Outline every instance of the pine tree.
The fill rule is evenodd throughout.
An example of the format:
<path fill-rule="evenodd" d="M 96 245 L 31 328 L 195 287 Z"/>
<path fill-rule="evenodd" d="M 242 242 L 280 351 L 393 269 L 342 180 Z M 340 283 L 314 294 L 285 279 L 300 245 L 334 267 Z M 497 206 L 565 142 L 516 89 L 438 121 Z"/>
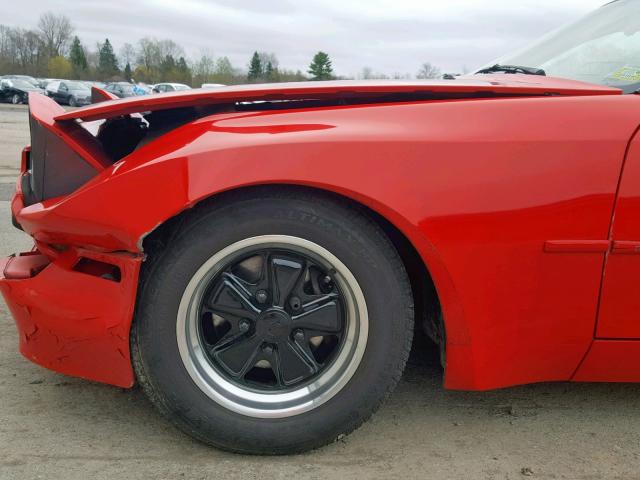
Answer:
<path fill-rule="evenodd" d="M 271 81 L 274 79 L 275 73 L 272 62 L 270 61 L 269 61 L 266 66 L 265 71 L 265 76 L 267 80 Z"/>
<path fill-rule="evenodd" d="M 107 37 L 100 47 L 98 54 L 98 71 L 104 79 L 109 79 L 119 73 L 118 63 L 111 44 Z"/>
<path fill-rule="evenodd" d="M 257 51 L 255 51 L 251 59 L 248 73 L 247 78 L 249 82 L 253 82 L 258 81 L 262 79 L 264 74 L 262 63 L 259 55 Z"/>
<path fill-rule="evenodd" d="M 314 56 L 309 68 L 308 73 L 311 75 L 313 80 L 329 80 L 333 78 L 333 74 L 332 63 L 327 53 L 320 51 Z"/>
<path fill-rule="evenodd" d="M 165 56 L 165 57 L 161 62 L 159 67 L 160 73 L 161 81 L 174 81 L 176 67 L 176 63 L 174 57 L 170 54 Z"/>
<path fill-rule="evenodd" d="M 81 44 L 80 40 L 78 36 L 74 36 L 70 50 L 69 59 L 77 76 L 81 76 L 88 68 L 88 64 L 85 53 L 84 49 Z"/>
<path fill-rule="evenodd" d="M 123 74 L 124 76 L 126 81 L 131 81 L 132 79 L 132 70 L 129 62 L 127 62 L 124 69 Z"/>
<path fill-rule="evenodd" d="M 185 58 L 181 56 L 178 61 L 176 65 L 176 69 L 178 76 L 179 81 L 186 84 L 191 84 L 192 80 L 192 74 L 191 70 L 188 65 Z"/>

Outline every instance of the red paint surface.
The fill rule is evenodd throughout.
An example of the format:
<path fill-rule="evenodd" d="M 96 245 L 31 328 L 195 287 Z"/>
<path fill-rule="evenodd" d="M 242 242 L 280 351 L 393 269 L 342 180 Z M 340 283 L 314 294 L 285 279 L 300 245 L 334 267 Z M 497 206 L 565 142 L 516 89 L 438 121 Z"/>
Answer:
<path fill-rule="evenodd" d="M 21 279 L 11 279 L 0 275 L 0 289 L 14 318 L 19 332 L 20 350 L 25 357 L 42 366 L 59 372 L 124 387 L 132 387 L 134 379 L 130 358 L 129 339 L 129 328 L 136 296 L 140 257 L 127 254 L 103 254 L 74 248 L 66 252 L 34 276 Z M 118 266 L 122 275 L 121 282 L 116 282 L 74 271 L 73 267 L 80 256 L 106 262 Z M 12 263 L 18 262 L 22 257 L 15 257 Z"/>
<path fill-rule="evenodd" d="M 0 269 L 0 274 L 4 279 L 15 280 L 32 278 L 49 264 L 50 260 L 46 256 L 34 251 L 21 254 L 21 255 L 7 258 Z"/>
<path fill-rule="evenodd" d="M 522 93 L 552 91 L 569 96 L 460 100 L 311 109 L 282 112 L 229 113 L 203 118 L 172 131 L 104 170 L 72 195 L 23 208 L 20 192 L 13 201 L 13 210 L 24 229 L 43 245 L 52 243 L 112 252 L 140 253 L 141 239 L 159 224 L 205 198 L 228 190 L 263 184 L 298 184 L 331 191 L 367 205 L 400 229 L 417 249 L 436 283 L 447 331 L 447 364 L 445 382 L 448 388 L 485 389 L 530 382 L 571 379 L 593 342 L 603 268 L 618 185 L 627 147 L 640 121 L 640 96 L 609 95 L 620 91 L 549 78 L 524 79 L 519 75 L 497 75 L 461 82 L 459 88 L 521 89 Z M 95 119 L 125 111 L 183 102 L 201 102 L 226 93 L 172 94 L 102 103 L 55 117 Z M 125 339 L 130 326 L 137 280 L 133 280 L 108 304 Z M 49 291 L 60 278 L 73 283 L 80 273 L 59 271 L 55 262 L 31 280 L 31 291 Z M 85 319 L 105 297 L 104 280 L 96 278 L 82 300 L 74 303 L 75 313 Z M 277 86 L 229 88 L 229 98 L 275 95 Z M 86 359 L 81 376 L 95 379 L 101 366 Z M 131 373 L 127 350 L 123 366 L 111 365 L 126 378 Z M 544 251 L 549 240 L 552 246 L 574 244 L 572 251 Z M 61 316 L 46 320 L 51 327 L 67 325 Z M 6 292 L 6 280 L 2 289 L 9 301 L 25 298 Z M 65 297 L 57 292 L 46 297 L 46 303 Z M 111 336 L 97 336 L 95 341 L 111 342 Z M 326 88 L 346 89 L 349 83 Z M 428 88 L 443 88 L 438 81 Z M 369 88 L 388 88 L 386 83 Z"/>
<path fill-rule="evenodd" d="M 640 341 L 624 340 L 596 340 L 579 368 L 573 377 L 572 381 L 597 382 L 640 382 L 640 369 L 637 364 L 640 357 Z"/>
<path fill-rule="evenodd" d="M 93 104 L 98 103 L 104 101 L 112 100 L 116 100 L 119 98 L 110 92 L 95 86 L 92 86 L 91 91 L 91 103 Z"/>
<path fill-rule="evenodd" d="M 606 240 L 550 240 L 545 242 L 544 248 L 545 252 L 552 253 L 603 253 L 607 252 L 610 246 L 610 242 Z"/>
<path fill-rule="evenodd" d="M 607 258 L 603 279 L 602 294 L 596 335 L 600 338 L 640 338 L 640 205 L 640 137 L 636 136 L 629 147 L 619 188 L 619 193 L 610 235 L 612 249 Z M 633 365 L 638 365 L 637 360 Z"/>

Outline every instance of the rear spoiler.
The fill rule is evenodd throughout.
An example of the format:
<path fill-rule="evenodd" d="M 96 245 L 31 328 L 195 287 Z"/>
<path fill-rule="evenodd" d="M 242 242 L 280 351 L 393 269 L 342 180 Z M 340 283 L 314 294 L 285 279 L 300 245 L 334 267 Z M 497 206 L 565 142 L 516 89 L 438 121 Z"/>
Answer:
<path fill-rule="evenodd" d="M 332 99 L 336 100 L 366 98 L 375 103 L 376 98 L 394 95 L 399 97 L 403 95 L 410 100 L 411 95 L 421 98 L 432 95 L 436 98 L 458 98 L 504 96 L 583 95 L 622 94 L 619 89 L 556 78 L 538 76 L 534 79 L 529 76 L 513 75 L 488 75 L 465 77 L 457 77 L 455 81 L 445 80 L 415 81 L 328 81 L 241 85 L 223 87 L 216 89 L 198 89 L 154 95 L 131 97 L 103 102 L 56 115 L 55 120 L 61 122 L 73 120 L 92 121 L 140 112 L 244 102 Z"/>

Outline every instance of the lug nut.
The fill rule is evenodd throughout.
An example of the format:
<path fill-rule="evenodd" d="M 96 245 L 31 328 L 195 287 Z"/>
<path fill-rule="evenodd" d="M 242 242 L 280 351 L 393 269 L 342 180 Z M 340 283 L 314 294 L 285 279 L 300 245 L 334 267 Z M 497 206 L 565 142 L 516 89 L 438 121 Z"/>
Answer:
<path fill-rule="evenodd" d="M 246 320 L 242 320 L 239 324 L 239 330 L 242 332 L 247 332 L 250 328 L 250 322 Z"/>
<path fill-rule="evenodd" d="M 273 352 L 273 348 L 271 345 L 267 344 L 262 347 L 263 352 L 267 355 L 271 355 Z"/>
<path fill-rule="evenodd" d="M 295 311 L 299 310 L 301 307 L 301 300 L 297 297 L 295 296 L 290 298 L 289 303 L 290 307 Z"/>
<path fill-rule="evenodd" d="M 303 331 L 301 330 L 296 330 L 294 334 L 294 339 L 299 342 L 300 342 L 304 341 L 305 337 L 305 335 Z"/>
<path fill-rule="evenodd" d="M 266 302 L 268 298 L 268 295 L 266 291 L 264 290 L 258 290 L 260 291 L 256 292 L 255 297 L 258 303 L 262 304 Z"/>

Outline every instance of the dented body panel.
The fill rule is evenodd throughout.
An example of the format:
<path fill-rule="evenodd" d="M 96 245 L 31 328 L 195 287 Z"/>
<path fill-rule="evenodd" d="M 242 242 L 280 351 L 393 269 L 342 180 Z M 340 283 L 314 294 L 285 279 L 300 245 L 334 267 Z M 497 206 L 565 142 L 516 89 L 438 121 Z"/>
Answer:
<path fill-rule="evenodd" d="M 158 226 L 206 198 L 225 192 L 258 185 L 298 185 L 331 192 L 352 199 L 378 213 L 404 234 L 421 256 L 437 288 L 446 330 L 446 387 L 462 389 L 485 389 L 530 382 L 571 379 L 593 343 L 602 274 L 618 186 L 626 150 L 640 122 L 640 96 L 622 96 L 618 90 L 543 77 L 533 79 L 519 75 L 494 75 L 471 81 L 397 85 L 394 90 L 497 91 L 517 96 L 456 98 L 249 112 L 221 111 L 188 122 L 143 145 L 125 157 L 101 169 L 90 181 L 71 194 L 26 206 L 19 190 L 11 207 L 19 225 L 34 238 L 41 251 L 51 245 L 69 245 L 74 250 L 108 256 L 106 263 L 116 262 L 123 272 L 120 283 L 94 277 L 73 314 L 62 308 L 53 316 L 20 313 L 56 301 L 72 301 L 57 289 L 29 304 L 26 292 L 45 291 L 63 280 L 71 288 L 87 274 L 60 267 L 59 258 L 31 279 L 0 281 L 22 334 L 31 335 L 35 327 L 64 339 L 61 343 L 24 343 L 23 354 L 53 369 L 122 386 L 132 381 L 127 339 L 131 323 L 144 238 Z M 299 87 L 248 86 L 197 93 L 159 95 L 146 99 L 107 101 L 50 118 L 54 129 L 79 120 L 93 121 L 141 111 L 207 103 L 265 99 L 333 95 L 393 88 L 384 82 L 366 87 L 346 83 Z M 86 347 L 74 347 L 83 369 L 61 368 L 56 359 L 73 343 L 75 327 Z M 88 352 L 97 345 L 110 349 L 110 373 L 102 372 L 104 359 L 88 360 Z M 583 242 L 605 242 L 604 250 L 580 243 L 575 250 L 566 247 Z M 70 336 L 54 334 L 56 324 Z M 36 350 L 46 351 L 47 360 L 40 360 Z"/>
<path fill-rule="evenodd" d="M 131 387 L 135 381 L 131 365 L 129 343 L 129 325 L 133 314 L 141 257 L 122 253 L 105 254 L 79 249 L 71 249 L 50 262 L 37 275 L 31 276 L 33 272 L 24 272 L 24 278 L 8 278 L 6 260 L 4 265 L 0 262 L 0 289 L 14 318 L 18 329 L 20 350 L 25 357 L 42 366 L 62 373 L 124 387 Z M 118 267 L 122 274 L 118 282 L 73 270 L 79 257 L 105 261 Z M 17 256 L 9 259 L 15 264 L 28 257 Z"/>

